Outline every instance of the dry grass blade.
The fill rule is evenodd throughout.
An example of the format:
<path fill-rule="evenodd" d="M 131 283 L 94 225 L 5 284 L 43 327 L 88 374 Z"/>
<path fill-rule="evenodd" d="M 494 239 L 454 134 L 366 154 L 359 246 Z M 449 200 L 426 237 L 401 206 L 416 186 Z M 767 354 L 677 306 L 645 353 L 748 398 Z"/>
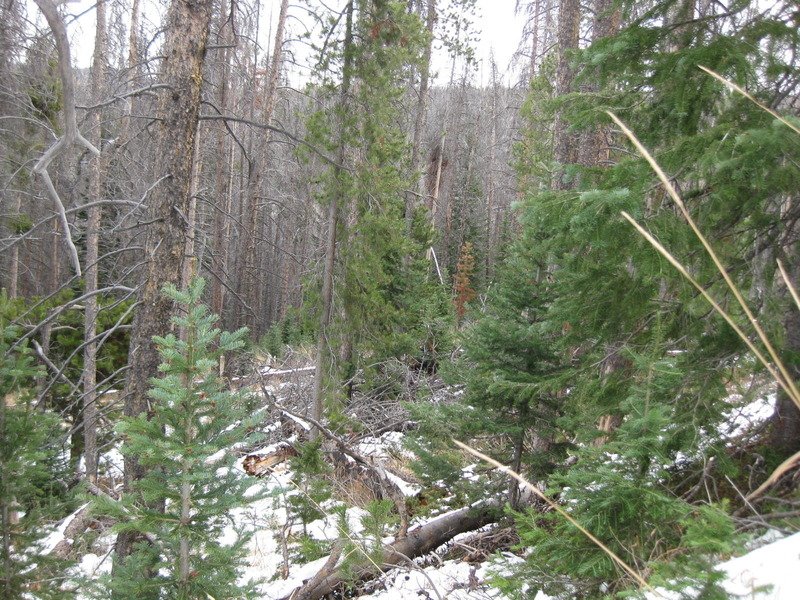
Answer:
<path fill-rule="evenodd" d="M 660 597 L 664 597 L 655 589 L 638 573 L 602 542 L 580 524 L 560 506 L 523 477 L 503 464 L 460 441 L 453 439 L 454 444 L 473 455 L 497 468 L 525 486 L 578 529 L 604 552 L 619 566 L 644 588 Z"/>
<path fill-rule="evenodd" d="M 746 496 L 746 500 L 751 500 L 758 496 L 775 483 L 787 472 L 793 468 L 800 460 L 800 452 L 797 452 L 779 465 L 761 486 Z"/>
<path fill-rule="evenodd" d="M 800 410 L 800 393 L 788 371 L 780 357 L 746 302 L 740 291 L 708 241 L 702 233 L 666 174 L 654 158 L 633 133 L 618 117 L 608 111 L 609 115 L 625 134 L 650 165 L 681 212 L 689 225 L 713 262 L 750 322 L 759 339 L 766 349 L 780 376 L 776 375 L 761 353 L 757 354 L 758 358 L 770 372 Z M 712 303 L 716 311 L 723 316 L 729 324 L 733 322 L 730 317 L 717 303 Z M 737 333 L 751 350 L 755 347 L 737 326 Z M 687 275 L 686 269 L 680 268 L 682 274 Z M 677 262 L 673 258 L 670 263 L 677 266 Z M 655 240 L 650 236 L 646 236 L 651 243 Z M 694 285 L 701 289 L 697 283 L 693 281 Z M 704 297 L 711 299 L 705 292 Z M 641 233 L 645 230 L 637 228 Z"/>
<path fill-rule="evenodd" d="M 785 283 L 799 311 L 800 309 L 800 298 L 795 287 L 790 280 L 790 279 L 780 258 L 777 262 L 780 272 Z"/>
<path fill-rule="evenodd" d="M 790 128 L 794 131 L 800 134 L 800 128 L 793 124 L 771 109 L 758 101 L 750 94 L 741 87 L 708 68 L 702 65 L 698 65 L 699 68 L 732 89 L 739 93 L 759 107 Z"/>

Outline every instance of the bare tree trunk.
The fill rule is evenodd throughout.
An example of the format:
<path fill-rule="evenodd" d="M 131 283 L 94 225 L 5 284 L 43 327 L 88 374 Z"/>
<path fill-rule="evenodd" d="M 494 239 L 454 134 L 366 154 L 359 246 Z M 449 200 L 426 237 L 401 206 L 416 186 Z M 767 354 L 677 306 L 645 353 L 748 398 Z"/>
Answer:
<path fill-rule="evenodd" d="M 202 172 L 202 155 L 201 150 L 203 135 L 203 128 L 198 123 L 198 129 L 195 135 L 195 142 L 191 177 L 189 206 L 186 218 L 187 223 L 186 242 L 184 253 L 184 259 L 179 287 L 183 289 L 187 287 L 192 279 L 197 273 L 197 257 L 195 256 L 197 232 L 197 195 L 199 191 Z"/>
<path fill-rule="evenodd" d="M 537 61 L 539 53 L 540 36 L 539 35 L 539 22 L 541 7 L 541 0 L 536 0 L 534 7 L 534 14 L 532 18 L 533 23 L 532 26 L 531 53 L 529 65 L 531 79 L 536 75 L 537 69 Z"/>
<path fill-rule="evenodd" d="M 250 168 L 249 182 L 246 193 L 244 223 L 245 245 L 238 275 L 238 287 L 242 296 L 254 310 L 252 316 L 253 320 L 250 324 L 256 333 L 261 333 L 264 326 L 264 316 L 261 305 L 261 298 L 264 292 L 263 280 L 258 275 L 259 256 L 257 248 L 260 228 L 259 219 L 259 199 L 267 165 L 267 155 L 271 134 L 269 129 L 256 131 L 257 143 Z M 280 10 L 277 22 L 272 55 L 264 93 L 260 121 L 266 125 L 271 125 L 277 93 L 277 83 L 282 68 L 283 46 L 288 5 L 288 0 L 281 0 Z"/>
<path fill-rule="evenodd" d="M 514 442 L 514 451 L 511 466 L 512 471 L 516 473 L 521 473 L 522 456 L 523 456 L 526 433 L 525 428 L 521 427 Z M 512 510 L 519 510 L 520 493 L 520 485 L 518 481 L 512 477 L 509 486 L 509 505 Z M 522 419 L 522 415 L 519 417 Z"/>
<path fill-rule="evenodd" d="M 608 145 L 605 141 L 606 131 L 599 127 L 593 127 L 582 135 L 579 147 L 577 160 L 579 164 L 589 167 L 601 165 L 609 159 Z M 594 42 L 614 34 L 619 27 L 620 15 L 619 10 L 614 8 L 614 0 L 595 0 L 595 16 L 593 22 L 593 28 L 592 41 Z M 596 93 L 600 90 L 595 80 L 591 80 L 582 88 L 585 93 Z"/>
<path fill-rule="evenodd" d="M 130 29 L 128 39 L 128 79 L 127 86 L 129 90 L 135 88 L 135 83 L 138 78 L 141 71 L 139 51 L 139 6 L 140 0 L 133 0 L 131 8 L 130 25 Z M 131 127 L 137 101 L 135 96 L 128 99 L 126 103 L 126 114 L 121 120 L 119 140 L 117 146 L 122 147 L 126 145 L 129 140 Z"/>
<path fill-rule="evenodd" d="M 89 192 L 89 202 L 93 204 L 89 209 L 87 223 L 85 265 L 85 291 L 88 297 L 85 303 L 84 323 L 83 406 L 84 450 L 85 474 L 90 483 L 96 484 L 97 470 L 97 376 L 97 367 L 96 356 L 98 343 L 95 339 L 97 335 L 98 297 L 93 293 L 98 289 L 99 257 L 99 246 L 102 209 L 103 183 L 106 161 L 102 153 L 93 159 L 90 169 Z M 92 66 L 92 97 L 95 104 L 99 104 L 104 91 L 106 77 L 105 58 L 107 51 L 106 4 L 102 2 L 96 6 L 96 28 L 95 45 Z M 100 149 L 101 143 L 102 111 L 98 109 L 91 116 L 91 141 Z"/>
<path fill-rule="evenodd" d="M 230 161 L 223 159 L 229 152 L 226 146 L 227 127 L 224 121 L 219 121 L 213 128 L 214 144 L 214 156 L 218 157 L 214 164 L 214 177 L 213 198 L 214 206 L 211 269 L 214 276 L 211 286 L 211 308 L 213 313 L 222 316 L 226 289 L 228 257 L 227 230 L 228 216 L 231 208 L 230 189 Z M 230 6 L 230 17 L 223 20 L 218 36 L 222 54 L 218 85 L 219 93 L 217 103 L 222 114 L 229 114 L 232 48 L 235 42 L 233 29 L 236 23 L 236 3 Z M 228 12 L 228 3 L 223 1 L 219 12 L 225 16 Z"/>
<path fill-rule="evenodd" d="M 578 48 L 580 17 L 580 0 L 561 0 L 559 12 L 558 37 L 558 61 L 555 93 L 557 98 L 568 94 L 571 90 L 574 77 L 574 70 L 571 65 L 569 52 Z M 563 117 L 563 109 L 557 112 L 554 125 L 554 161 L 562 165 L 574 164 L 576 160 L 576 150 L 577 146 L 574 134 L 568 131 L 566 121 Z M 555 189 L 568 189 L 569 185 L 565 182 L 563 170 L 558 170 L 554 184 Z"/>
<path fill-rule="evenodd" d="M 499 229 L 497 220 L 499 215 L 496 205 L 496 174 L 498 121 L 500 117 L 500 104 L 497 99 L 501 89 L 496 62 L 492 59 L 491 68 L 492 89 L 491 97 L 489 149 L 488 188 L 486 192 L 486 260 L 485 271 L 486 281 L 491 281 L 495 262 L 497 232 Z"/>
<path fill-rule="evenodd" d="M 8 294 L 10 299 L 15 299 L 19 297 L 19 275 L 20 245 L 22 244 L 17 243 L 12 246 L 12 250 L 10 262 L 9 277 L 9 283 Z M 16 191 L 15 196 L 16 204 L 14 214 L 20 216 L 22 208 L 22 194 Z"/>
<path fill-rule="evenodd" d="M 82 271 L 77 249 L 72 238 L 64 205 L 51 179 L 48 169 L 54 159 L 68 151 L 73 144 L 79 144 L 95 155 L 100 152 L 78 131 L 75 97 L 75 87 L 71 61 L 71 52 L 65 24 L 53 0 L 34 0 L 45 17 L 55 40 L 57 50 L 59 71 L 62 89 L 64 122 L 64 132 L 58 139 L 40 158 L 31 170 L 42 178 L 49 197 L 53 201 L 63 233 L 63 243 L 66 247 L 75 274 L 81 277 Z"/>
<path fill-rule="evenodd" d="M 168 11 L 163 70 L 163 80 L 170 88 L 160 93 L 157 115 L 154 169 L 165 178 L 152 190 L 148 208 L 145 250 L 146 265 L 138 295 L 138 304 L 132 327 L 124 413 L 131 418 L 149 411 L 149 379 L 157 375 L 160 358 L 152 337 L 169 331 L 169 322 L 174 310 L 173 303 L 161 293 L 164 283 L 180 284 L 189 225 L 187 219 L 191 197 L 191 181 L 200 104 L 203 67 L 213 4 L 211 0 L 172 0 Z M 144 473 L 143 467 L 132 457 L 125 457 L 125 489 L 130 492 L 132 482 L 141 478 Z M 116 555 L 124 560 L 137 537 L 134 532 L 124 532 L 117 537 Z"/>
<path fill-rule="evenodd" d="M 434 35 L 434 27 L 436 19 L 436 0 L 426 0 L 426 7 L 425 28 L 429 38 L 424 51 L 422 63 L 420 69 L 420 81 L 411 149 L 411 167 L 417 174 L 416 194 L 410 192 L 406 194 L 406 217 L 408 221 L 408 229 L 411 229 L 413 214 L 419 198 L 425 193 L 425 186 L 422 161 L 422 137 L 425 129 L 430 83 L 430 73 L 432 50 Z"/>
<path fill-rule="evenodd" d="M 800 409 L 783 389 L 779 388 L 777 395 L 777 401 L 775 411 L 772 418 L 771 443 L 782 455 L 788 456 L 800 451 Z M 785 340 L 784 359 L 790 375 L 795 382 L 800 381 L 800 339 L 800 310 L 792 303 L 784 319 Z M 790 272 L 791 278 L 796 290 L 800 280 L 800 261 L 797 256 L 797 251 L 793 259 L 795 264 Z M 795 246 L 798 242 L 794 241 L 789 247 Z M 796 237 L 790 233 L 790 238 Z"/>

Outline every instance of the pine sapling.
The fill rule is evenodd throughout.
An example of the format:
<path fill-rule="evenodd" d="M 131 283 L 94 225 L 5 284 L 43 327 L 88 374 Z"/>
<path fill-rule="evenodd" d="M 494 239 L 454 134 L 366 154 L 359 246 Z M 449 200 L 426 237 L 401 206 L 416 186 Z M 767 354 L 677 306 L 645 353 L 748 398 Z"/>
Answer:
<path fill-rule="evenodd" d="M 244 495 L 251 484 L 240 477 L 232 467 L 235 459 L 229 449 L 247 438 L 256 421 L 246 413 L 246 393 L 229 390 L 217 373 L 221 354 L 243 346 L 244 328 L 229 334 L 213 327 L 217 319 L 201 301 L 205 280 L 196 278 L 184 293 L 168 284 L 163 292 L 186 310 L 185 314 L 172 318 L 182 334 L 154 338 L 163 359 L 160 369 L 164 376 L 152 380 L 150 413 L 126 419 L 117 427 L 124 438 L 123 454 L 136 456 L 147 472 L 144 478 L 134 483 L 132 492 L 118 507 L 109 507 L 123 522 L 117 528 L 140 532 L 142 541 L 133 555 L 115 570 L 108 584 L 112 591 L 145 597 L 174 598 L 180 600 L 212 597 L 216 599 L 249 597 L 254 589 L 251 583 L 240 584 L 237 568 L 241 563 L 248 536 L 238 531 L 234 543 L 222 543 L 223 532 L 234 525 L 230 516 L 232 510 L 245 506 L 252 498 Z"/>

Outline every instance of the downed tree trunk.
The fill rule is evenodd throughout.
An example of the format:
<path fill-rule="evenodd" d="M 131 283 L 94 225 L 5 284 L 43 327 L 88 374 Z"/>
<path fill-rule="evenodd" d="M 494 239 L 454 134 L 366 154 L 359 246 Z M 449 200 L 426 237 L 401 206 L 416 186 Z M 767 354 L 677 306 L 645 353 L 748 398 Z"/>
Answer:
<path fill-rule="evenodd" d="M 384 547 L 384 552 L 380 572 L 373 566 L 367 566 L 357 574 L 356 580 L 361 581 L 369 580 L 388 570 L 408 563 L 412 559 L 426 554 L 449 541 L 458 534 L 474 530 L 496 521 L 501 514 L 496 503 L 486 503 L 476 507 L 468 507 L 446 515 L 413 530 L 404 537 Z M 339 569 L 330 570 L 330 565 L 326 564 L 327 568 L 280 600 L 319 600 L 325 596 L 353 582 L 352 578 L 345 578 Z"/>
<path fill-rule="evenodd" d="M 406 535 L 409 523 L 409 516 L 404 493 L 389 476 L 386 469 L 377 462 L 373 462 L 354 450 L 342 439 L 327 429 L 318 421 L 313 418 L 298 414 L 282 406 L 276 402 L 274 406 L 283 413 L 293 418 L 307 421 L 313 425 L 319 433 L 333 443 L 336 451 L 326 450 L 334 467 L 355 480 L 360 480 L 368 488 L 376 492 L 378 497 L 384 497 L 393 501 L 400 517 L 400 528 L 394 539 L 400 539 Z M 245 460 L 245 468 L 249 474 L 256 474 L 247 469 L 249 465 L 255 471 L 254 460 L 249 455 Z M 345 456 L 350 457 L 358 467 L 351 468 Z M 266 398 L 269 393 L 262 383 L 262 390 Z M 270 462 L 270 466 L 284 459 Z"/>

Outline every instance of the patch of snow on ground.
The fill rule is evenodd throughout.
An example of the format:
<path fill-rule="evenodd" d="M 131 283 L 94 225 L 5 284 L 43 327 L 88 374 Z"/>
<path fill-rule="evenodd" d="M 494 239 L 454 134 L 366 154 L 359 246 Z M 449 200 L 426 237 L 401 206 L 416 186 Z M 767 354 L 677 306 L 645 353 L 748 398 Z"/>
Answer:
<path fill-rule="evenodd" d="M 727 577 L 724 584 L 726 591 L 734 597 L 742 597 L 757 600 L 797 600 L 800 596 L 800 532 L 757 549 L 741 557 L 735 558 L 719 565 L 717 569 L 726 573 Z"/>
<path fill-rule="evenodd" d="M 719 564 L 716 569 L 727 575 L 721 584 L 731 598 L 751 600 L 799 600 L 800 592 L 800 533 L 796 533 L 758 548 L 744 555 Z M 684 597 L 677 593 L 660 590 L 658 595 L 646 593 L 647 600 L 679 600 Z"/>
<path fill-rule="evenodd" d="M 359 600 L 441 600 L 446 598 L 450 600 L 462 600 L 497 599 L 501 598 L 499 592 L 487 584 L 488 573 L 485 565 L 473 566 L 466 562 L 448 561 L 437 567 L 433 567 L 396 570 L 387 576 L 385 581 L 386 587 L 369 595 L 361 596 Z"/>
<path fill-rule="evenodd" d="M 770 418 L 774 414 L 776 399 L 775 391 L 755 399 L 751 402 L 743 406 L 735 408 L 727 413 L 727 419 L 720 428 L 720 432 L 724 437 L 735 438 L 745 433 L 756 424 L 763 422 Z M 730 398 L 734 400 L 738 397 L 734 395 Z"/>
<path fill-rule="evenodd" d="M 80 511 L 84 509 L 88 504 L 84 504 L 61 522 L 55 530 L 42 539 L 39 543 L 39 551 L 44 554 L 50 554 L 60 542 L 65 539 L 65 532 L 68 527 L 76 517 Z"/>

